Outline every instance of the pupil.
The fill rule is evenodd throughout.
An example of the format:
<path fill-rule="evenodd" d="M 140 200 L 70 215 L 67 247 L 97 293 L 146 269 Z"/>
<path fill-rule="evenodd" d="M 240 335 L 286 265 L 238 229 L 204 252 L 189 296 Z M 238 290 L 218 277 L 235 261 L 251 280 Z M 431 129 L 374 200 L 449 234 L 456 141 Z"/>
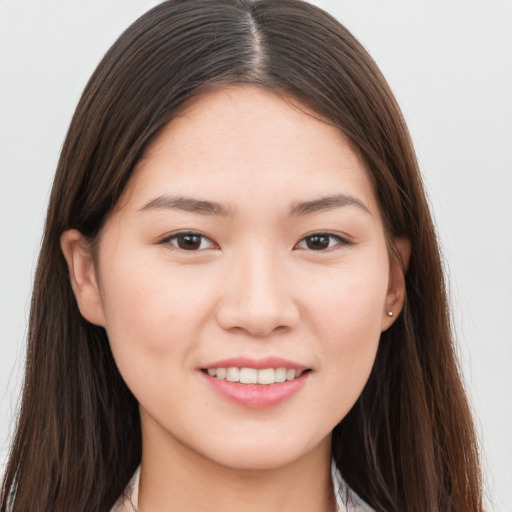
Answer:
<path fill-rule="evenodd" d="M 201 243 L 201 239 L 198 235 L 190 234 L 181 235 L 178 239 L 178 244 L 181 249 L 190 250 L 198 249 Z"/>
<path fill-rule="evenodd" d="M 307 240 L 307 245 L 309 249 L 315 250 L 319 250 L 327 248 L 329 244 L 329 238 L 325 236 L 321 235 L 316 235 L 309 237 Z"/>

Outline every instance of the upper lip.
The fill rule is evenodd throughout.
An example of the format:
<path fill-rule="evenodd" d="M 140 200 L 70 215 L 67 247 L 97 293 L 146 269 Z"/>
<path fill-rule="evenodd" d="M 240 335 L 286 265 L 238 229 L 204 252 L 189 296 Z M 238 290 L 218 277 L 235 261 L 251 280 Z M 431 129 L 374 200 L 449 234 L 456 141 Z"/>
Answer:
<path fill-rule="evenodd" d="M 243 368 L 265 369 L 270 368 L 283 368 L 299 370 L 306 370 L 308 367 L 288 359 L 272 356 L 263 358 L 239 357 L 219 360 L 205 366 L 201 369 L 226 368 L 232 367 Z"/>

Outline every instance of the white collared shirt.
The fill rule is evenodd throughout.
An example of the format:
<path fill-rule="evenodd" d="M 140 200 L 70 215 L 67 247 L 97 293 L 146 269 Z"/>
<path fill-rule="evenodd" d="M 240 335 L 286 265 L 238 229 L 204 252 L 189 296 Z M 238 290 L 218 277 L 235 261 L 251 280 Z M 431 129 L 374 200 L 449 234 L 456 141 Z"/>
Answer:
<path fill-rule="evenodd" d="M 337 509 L 337 512 L 374 512 L 372 508 L 367 504 L 354 492 L 348 487 L 333 459 L 331 465 L 331 471 L 333 486 Z M 123 494 L 111 510 L 111 512 L 137 512 L 140 471 L 139 465 Z"/>

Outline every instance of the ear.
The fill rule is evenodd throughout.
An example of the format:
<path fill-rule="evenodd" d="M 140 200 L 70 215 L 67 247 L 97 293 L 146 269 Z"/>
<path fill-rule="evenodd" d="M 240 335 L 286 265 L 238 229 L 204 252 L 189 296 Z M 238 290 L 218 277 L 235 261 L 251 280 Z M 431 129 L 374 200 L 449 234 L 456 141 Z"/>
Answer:
<path fill-rule="evenodd" d="M 388 287 L 382 319 L 382 331 L 386 330 L 392 325 L 402 309 L 406 295 L 405 282 L 405 274 L 408 268 L 411 252 L 411 244 L 409 239 L 404 237 L 398 237 L 393 240 L 394 248 L 394 256 L 390 264 L 390 270 Z"/>
<path fill-rule="evenodd" d="M 60 242 L 61 248 L 68 265 L 70 282 L 80 311 L 83 317 L 93 324 L 105 326 L 105 319 L 99 289 L 95 266 L 93 260 L 88 240 L 77 230 L 67 230 L 61 236 Z"/>

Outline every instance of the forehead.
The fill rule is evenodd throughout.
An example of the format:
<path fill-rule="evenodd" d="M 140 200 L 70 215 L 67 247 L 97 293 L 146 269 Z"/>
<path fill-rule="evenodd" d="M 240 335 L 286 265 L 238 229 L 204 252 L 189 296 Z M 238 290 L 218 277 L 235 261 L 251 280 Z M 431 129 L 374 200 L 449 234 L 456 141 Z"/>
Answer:
<path fill-rule="evenodd" d="M 256 198 L 260 190 L 276 197 L 300 195 L 297 199 L 303 200 L 309 191 L 311 196 L 343 193 L 348 189 L 360 195 L 362 200 L 376 206 L 371 180 L 365 165 L 342 132 L 321 119 L 304 104 L 295 99 L 252 86 L 236 86 L 202 93 L 187 104 L 174 119 L 167 124 L 149 147 L 137 165 L 129 187 L 132 193 L 145 195 L 156 192 L 159 187 L 175 189 L 187 194 L 231 194 L 245 199 Z M 163 189 L 162 193 L 175 192 Z"/>
<path fill-rule="evenodd" d="M 243 145 L 248 152 L 264 154 L 276 146 L 280 146 L 283 154 L 287 153 L 287 149 L 292 145 L 294 150 L 299 142 L 304 142 L 303 151 L 312 151 L 320 146 L 327 134 L 331 143 L 336 138 L 336 143 L 342 146 L 350 145 L 343 133 L 301 101 L 293 97 L 254 86 L 239 85 L 221 89 L 215 89 L 199 94 L 184 104 L 178 113 L 164 129 L 146 151 L 141 162 L 162 151 L 166 145 L 174 144 L 186 150 L 193 140 L 194 152 L 200 156 L 202 150 L 211 149 L 229 151 L 238 145 L 238 150 Z M 351 147 L 350 156 L 358 159 Z M 226 134 L 230 135 L 229 139 L 224 138 Z"/>

